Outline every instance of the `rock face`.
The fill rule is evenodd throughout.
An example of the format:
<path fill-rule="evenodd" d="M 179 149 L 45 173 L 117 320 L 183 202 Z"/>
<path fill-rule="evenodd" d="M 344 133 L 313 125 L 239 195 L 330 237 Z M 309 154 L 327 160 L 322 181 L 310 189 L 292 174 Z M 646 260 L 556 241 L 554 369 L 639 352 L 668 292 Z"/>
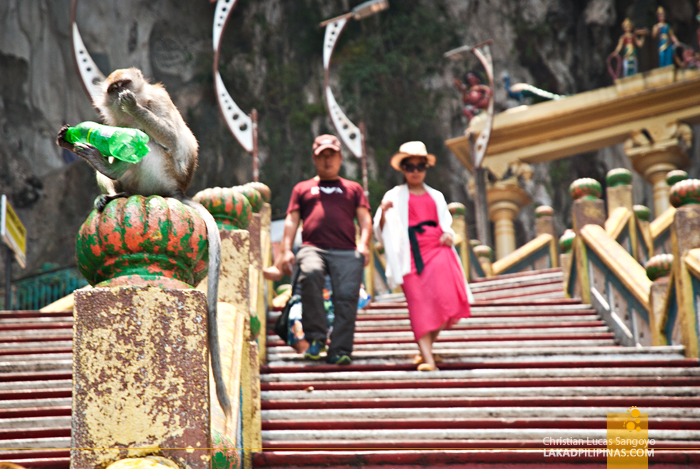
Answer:
<path fill-rule="evenodd" d="M 460 96 L 452 82 L 469 70 L 481 71 L 476 59 L 455 64 L 441 57 L 448 49 L 493 38 L 497 111 L 519 104 L 508 98 L 501 76 L 508 71 L 513 82 L 526 82 L 555 93 L 570 94 L 610 85 L 604 61 L 616 44 L 624 17 L 629 16 L 637 26 L 652 26 L 656 3 L 649 0 L 403 0 L 391 2 L 390 11 L 347 26 L 334 53 L 331 80 L 336 97 L 353 122 L 366 122 L 372 207 L 376 207 L 384 191 L 400 181 L 400 175 L 390 168 L 389 159 L 403 141 L 420 139 L 438 156 L 438 167 L 429 172 L 427 182 L 443 191 L 448 199 L 466 203 L 468 224 L 473 231 L 473 207 L 465 186 L 470 176 L 442 142 L 462 133 L 467 123 L 461 115 Z M 74 264 L 73 239 L 88 214 L 97 191 L 89 166 L 55 145 L 55 135 L 62 124 L 99 119 L 83 89 L 73 62 L 70 29 L 71 0 L 0 1 L 0 192 L 8 194 L 28 230 L 28 269 L 14 276 L 30 274 L 47 261 L 66 266 Z M 320 53 L 324 33 L 317 23 L 348 10 L 360 0 L 333 2 L 314 0 L 238 0 L 223 37 L 219 66 L 230 94 L 246 113 L 256 107 L 260 116 L 261 180 L 272 188 L 273 217 L 283 216 L 293 184 L 314 174 L 309 148 L 315 135 L 332 131 L 322 94 L 323 73 Z M 199 166 L 189 194 L 214 186 L 230 187 L 252 179 L 251 160 L 231 135 L 219 113 L 213 87 L 211 30 L 215 5 L 207 1 L 170 0 L 78 0 L 76 17 L 85 45 L 104 74 L 118 68 L 139 66 L 147 77 L 164 84 L 200 143 Z M 620 147 L 534 166 L 534 177 L 527 189 L 535 203 L 522 211 L 516 222 L 519 245 L 534 236 L 534 204 L 551 204 L 560 234 L 570 223 L 570 200 L 566 192 L 570 183 L 581 176 L 603 180 L 608 169 L 630 166 Z M 694 10 L 685 0 L 665 1 L 670 22 L 682 43 L 695 44 Z M 651 188 L 635 173 L 635 203 L 651 205 Z M 640 70 L 655 66 L 653 45 L 650 40 L 640 53 Z M 359 163 L 346 152 L 343 175 L 360 179 Z M 698 145 L 690 149 L 693 164 L 690 177 L 698 177 Z"/>

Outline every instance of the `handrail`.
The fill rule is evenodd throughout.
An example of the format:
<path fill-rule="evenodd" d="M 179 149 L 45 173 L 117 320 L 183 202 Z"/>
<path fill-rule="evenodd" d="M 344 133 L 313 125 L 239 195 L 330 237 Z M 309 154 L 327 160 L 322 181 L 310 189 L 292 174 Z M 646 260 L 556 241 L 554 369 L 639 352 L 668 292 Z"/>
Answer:
<path fill-rule="evenodd" d="M 686 255 L 684 259 L 687 268 L 694 276 L 700 280 L 700 248 L 696 248 L 689 251 Z"/>
<path fill-rule="evenodd" d="M 582 238 L 586 244 L 606 265 L 643 306 L 648 309 L 649 299 L 649 291 L 651 284 L 645 270 L 638 262 L 601 227 L 597 225 L 585 225 L 580 232 Z"/>
<path fill-rule="evenodd" d="M 587 268 L 589 272 L 591 299 L 592 305 L 603 317 L 615 333 L 620 342 L 627 346 L 650 345 L 653 334 L 651 328 L 650 291 L 652 283 L 647 276 L 644 268 L 624 248 L 608 235 L 604 228 L 598 225 L 588 224 L 580 229 L 581 241 L 584 247 L 584 255 L 587 260 Z M 592 269 L 595 265 L 603 275 L 594 275 Z"/>
<path fill-rule="evenodd" d="M 620 236 L 628 225 L 632 214 L 630 210 L 624 207 L 618 207 L 610 214 L 605 222 L 605 231 L 613 240 L 618 240 Z"/>
<path fill-rule="evenodd" d="M 649 228 L 651 233 L 653 247 L 655 252 L 659 251 L 662 252 L 667 251 L 670 253 L 669 249 L 664 250 L 663 246 L 666 241 L 670 239 L 671 226 L 675 217 L 676 209 L 670 206 L 667 210 L 650 222 Z"/>
<path fill-rule="evenodd" d="M 549 233 L 543 233 L 503 258 L 495 262 L 492 266 L 494 275 L 498 275 L 519 272 L 530 266 L 534 267 L 534 263 L 547 255 L 550 261 L 549 267 L 557 267 L 556 258 L 557 254 L 555 242 L 555 238 Z"/>

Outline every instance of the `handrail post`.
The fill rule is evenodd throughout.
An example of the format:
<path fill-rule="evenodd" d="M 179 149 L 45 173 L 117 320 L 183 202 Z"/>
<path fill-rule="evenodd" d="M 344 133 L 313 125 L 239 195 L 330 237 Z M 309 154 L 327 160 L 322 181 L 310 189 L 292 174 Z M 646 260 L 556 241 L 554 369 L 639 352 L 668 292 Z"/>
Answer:
<path fill-rule="evenodd" d="M 624 168 L 617 168 L 608 172 L 606 176 L 606 188 L 607 212 L 609 217 L 615 209 L 622 208 L 627 209 L 631 215 L 633 210 L 632 173 Z M 628 251 L 633 257 L 639 261 L 639 257 L 637 235 L 637 231 L 635 221 L 635 217 L 631 216 L 628 222 L 628 230 L 629 242 Z"/>
<path fill-rule="evenodd" d="M 552 207 L 543 205 L 536 208 L 535 213 L 535 227 L 536 235 L 549 234 L 552 236 L 552 241 L 550 244 L 550 264 L 548 267 L 554 268 L 559 266 L 557 246 L 557 234 L 553 217 L 554 213 Z M 541 268 L 537 263 L 535 266 Z"/>
<path fill-rule="evenodd" d="M 559 240 L 560 256 L 560 261 L 563 277 L 563 288 L 565 297 L 570 298 L 572 297 L 571 290 L 569 283 L 571 280 L 571 271 L 573 259 L 573 244 L 576 236 L 573 230 L 567 229 Z"/>
<path fill-rule="evenodd" d="M 594 224 L 603 227 L 605 220 L 605 213 L 604 202 L 598 198 L 602 193 L 602 189 L 598 181 L 588 178 L 583 178 L 573 182 L 570 187 L 570 194 L 574 200 L 572 210 L 573 230 L 576 236 L 574 243 L 575 260 L 577 269 L 577 275 L 582 301 L 591 304 L 591 283 L 586 248 L 580 235 L 580 231 L 585 225 Z"/>
<path fill-rule="evenodd" d="M 466 208 L 462 203 L 454 202 L 447 205 L 452 217 L 452 228 L 456 234 L 455 247 L 459 247 L 459 254 L 465 276 L 469 281 L 470 271 L 468 247 L 469 243 L 469 236 L 465 216 L 466 212 Z"/>
<path fill-rule="evenodd" d="M 646 264 L 646 270 L 648 278 L 653 282 L 650 289 L 649 300 L 649 314 L 652 345 L 656 346 L 671 345 L 672 342 L 671 337 L 667 337 L 664 331 L 665 327 L 665 321 L 667 313 L 669 288 L 671 284 L 671 275 L 673 267 L 673 256 L 669 254 L 661 254 L 651 258 Z"/>
<path fill-rule="evenodd" d="M 690 250 L 700 247 L 700 192 L 700 180 L 694 179 L 689 179 L 677 183 L 670 189 L 670 203 L 677 208 L 671 228 L 671 240 L 674 263 L 673 271 L 678 309 L 682 328 L 682 340 L 687 357 L 697 358 L 699 354 L 697 327 L 697 308 L 696 293 L 693 287 L 693 277 L 688 269 L 685 259 Z"/>

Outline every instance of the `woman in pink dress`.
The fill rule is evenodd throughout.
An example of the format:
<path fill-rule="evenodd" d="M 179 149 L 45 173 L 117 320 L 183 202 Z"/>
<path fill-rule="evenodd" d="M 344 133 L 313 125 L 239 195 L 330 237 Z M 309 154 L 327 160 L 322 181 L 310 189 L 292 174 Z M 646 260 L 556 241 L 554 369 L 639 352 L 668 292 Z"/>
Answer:
<path fill-rule="evenodd" d="M 437 370 L 432 349 L 440 331 L 457 323 L 459 319 L 471 316 L 469 305 L 473 300 L 457 254 L 453 247 L 454 233 L 451 227 L 452 219 L 443 195 L 425 184 L 424 180 L 427 168 L 435 164 L 435 156 L 428 153 L 423 142 L 407 142 L 400 147 L 400 151 L 392 157 L 391 163 L 393 168 L 403 173 L 406 183 L 395 187 L 386 193 L 375 216 L 375 231 L 384 246 L 387 264 L 386 273 L 390 289 L 402 284 L 407 303 L 412 329 L 422 357 L 418 370 L 429 371 Z"/>

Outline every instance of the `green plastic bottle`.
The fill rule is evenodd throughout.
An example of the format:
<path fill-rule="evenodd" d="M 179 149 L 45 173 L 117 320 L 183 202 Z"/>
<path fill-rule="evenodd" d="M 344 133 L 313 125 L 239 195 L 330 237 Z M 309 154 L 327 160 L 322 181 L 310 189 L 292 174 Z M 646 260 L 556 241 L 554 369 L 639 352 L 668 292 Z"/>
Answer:
<path fill-rule="evenodd" d="M 88 143 L 94 146 L 105 156 L 112 156 L 120 160 L 131 163 L 138 163 L 149 151 L 147 144 L 150 138 L 143 132 L 137 129 L 107 126 L 93 122 L 87 121 L 81 123 L 74 127 L 69 127 L 66 133 L 65 139 L 71 143 Z"/>

